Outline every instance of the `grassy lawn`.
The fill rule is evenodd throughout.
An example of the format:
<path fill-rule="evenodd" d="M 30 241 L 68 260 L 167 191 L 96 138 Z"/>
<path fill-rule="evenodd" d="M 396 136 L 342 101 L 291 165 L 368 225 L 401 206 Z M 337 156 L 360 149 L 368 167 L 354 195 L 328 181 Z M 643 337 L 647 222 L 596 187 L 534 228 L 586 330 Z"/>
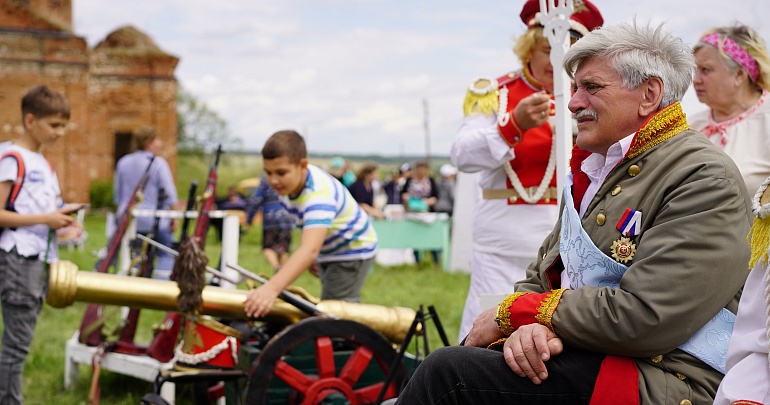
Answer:
<path fill-rule="evenodd" d="M 430 262 L 415 266 L 385 267 L 376 266 L 368 278 L 362 293 L 363 302 L 391 306 L 402 306 L 416 309 L 421 305 L 434 305 L 440 317 L 451 343 L 455 345 L 460 322 L 461 313 L 469 283 L 469 275 L 460 273 L 447 273 L 434 269 Z M 64 344 L 79 327 L 86 304 L 77 303 L 65 309 L 57 309 L 47 306 L 42 311 L 24 374 L 24 391 L 27 404 L 86 404 L 91 374 L 90 367 L 80 366 L 80 378 L 69 391 L 63 389 L 64 368 Z M 142 395 L 153 390 L 150 383 L 106 371 L 101 374 L 101 403 L 105 405 L 136 405 Z M 83 252 L 61 250 L 61 259 L 75 262 L 81 270 L 90 271 L 95 263 L 93 252 L 106 245 L 104 234 L 105 215 L 101 213 L 90 213 L 86 219 L 86 228 L 90 236 Z M 239 264 L 257 273 L 270 274 L 270 270 L 260 255 L 261 233 L 257 226 L 241 237 L 239 252 Z M 164 313 L 156 311 L 142 311 L 136 342 L 147 343 L 151 338 L 151 326 L 162 321 Z M 303 287 L 314 296 L 320 296 L 320 282 L 309 274 L 305 274 L 294 283 Z M 207 252 L 212 263 L 218 262 L 220 247 L 213 229 L 206 244 Z M 429 324 L 429 336 L 432 350 L 440 346 L 440 341 L 433 325 Z M 191 403 L 190 394 L 178 388 L 178 404 Z M 188 161 L 180 163 L 179 174 L 192 173 L 188 166 L 195 164 Z M 195 172 L 206 171 L 208 163 L 201 161 Z M 241 166 L 244 173 L 253 171 L 250 167 Z M 189 180 L 177 179 L 180 185 Z M 234 181 L 238 176 L 226 176 Z M 186 194 L 180 186 L 181 195 Z"/>

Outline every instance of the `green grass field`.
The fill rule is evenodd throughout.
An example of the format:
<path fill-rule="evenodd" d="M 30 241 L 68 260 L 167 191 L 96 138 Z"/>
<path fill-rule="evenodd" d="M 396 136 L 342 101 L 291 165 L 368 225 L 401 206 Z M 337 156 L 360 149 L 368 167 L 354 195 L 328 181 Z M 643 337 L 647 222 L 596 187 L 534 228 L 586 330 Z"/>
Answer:
<path fill-rule="evenodd" d="M 362 293 L 363 302 L 391 306 L 402 306 L 416 309 L 421 305 L 434 305 L 440 317 L 451 343 L 455 345 L 462 310 L 469 283 L 469 275 L 461 273 L 448 273 L 435 269 L 431 263 L 422 263 L 417 266 L 384 267 L 376 266 L 368 278 Z M 64 344 L 79 327 L 86 304 L 77 303 L 65 309 L 56 309 L 46 305 L 39 318 L 35 336 L 24 374 L 24 391 L 27 404 L 86 404 L 91 374 L 90 367 L 79 366 L 80 378 L 71 389 L 65 390 L 63 386 L 64 372 Z M 150 383 L 103 370 L 101 377 L 101 405 L 136 405 L 142 395 L 153 390 Z M 81 270 L 90 271 L 96 262 L 93 252 L 106 245 L 104 234 L 105 213 L 90 213 L 86 219 L 86 229 L 90 234 L 84 252 L 61 250 L 61 259 L 75 262 Z M 257 273 L 270 274 L 270 270 L 260 255 L 261 233 L 258 227 L 253 227 L 241 237 L 239 252 L 239 264 Z M 136 342 L 150 342 L 152 325 L 161 321 L 165 313 L 155 311 L 142 311 Z M 320 295 L 320 281 L 309 274 L 305 274 L 294 283 L 303 287 L 314 296 Z M 211 262 L 217 263 L 220 249 L 215 232 L 210 231 L 206 247 Z M 192 403 L 191 394 L 182 385 L 177 388 L 178 404 Z M 429 324 L 429 337 L 432 349 L 441 346 L 440 340 L 433 326 Z M 197 172 L 206 171 L 206 164 L 201 162 Z M 187 168 L 193 163 L 186 162 L 179 166 Z M 179 170 L 189 174 L 192 170 Z"/>

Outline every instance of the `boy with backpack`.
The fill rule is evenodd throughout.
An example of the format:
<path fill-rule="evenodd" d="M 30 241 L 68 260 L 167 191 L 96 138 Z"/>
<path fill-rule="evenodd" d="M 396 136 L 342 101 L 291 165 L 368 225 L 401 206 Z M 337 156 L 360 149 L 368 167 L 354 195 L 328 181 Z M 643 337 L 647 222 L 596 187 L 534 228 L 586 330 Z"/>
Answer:
<path fill-rule="evenodd" d="M 48 278 L 44 265 L 57 259 L 57 245 L 54 231 L 72 223 L 74 218 L 69 215 L 81 207 L 77 203 L 63 206 L 57 177 L 51 165 L 40 152 L 43 146 L 52 144 L 65 134 L 70 115 L 69 103 L 61 94 L 45 86 L 36 86 L 21 99 L 23 132 L 16 140 L 0 144 L 0 227 L 0 302 L 4 326 L 0 351 L 0 404 L 23 404 L 22 373 L 32 340 L 36 322 L 48 289 Z"/>

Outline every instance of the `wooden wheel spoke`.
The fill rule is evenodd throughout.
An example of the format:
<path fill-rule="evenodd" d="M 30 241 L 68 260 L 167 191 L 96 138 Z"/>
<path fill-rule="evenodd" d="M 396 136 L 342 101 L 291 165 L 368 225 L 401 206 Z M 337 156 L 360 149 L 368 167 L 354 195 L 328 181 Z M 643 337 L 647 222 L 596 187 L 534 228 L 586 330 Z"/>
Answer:
<path fill-rule="evenodd" d="M 355 385 L 355 384 L 366 369 L 371 361 L 373 354 L 371 349 L 360 345 L 350 356 L 340 372 L 340 379 L 341 379 L 351 386 Z"/>
<path fill-rule="evenodd" d="M 331 339 L 327 336 L 315 338 L 316 364 L 319 378 L 333 378 L 335 375 L 335 365 L 334 352 Z"/>
<path fill-rule="evenodd" d="M 384 382 L 380 382 L 354 390 L 354 393 L 359 404 L 360 403 L 373 403 L 377 398 L 383 386 Z M 397 393 L 392 382 L 391 382 L 386 393 L 383 399 L 389 399 L 395 397 Z"/>
<path fill-rule="evenodd" d="M 317 380 L 308 376 L 299 370 L 290 365 L 283 360 L 279 360 L 275 366 L 274 372 L 277 377 L 296 390 L 306 394 L 308 388 Z"/>

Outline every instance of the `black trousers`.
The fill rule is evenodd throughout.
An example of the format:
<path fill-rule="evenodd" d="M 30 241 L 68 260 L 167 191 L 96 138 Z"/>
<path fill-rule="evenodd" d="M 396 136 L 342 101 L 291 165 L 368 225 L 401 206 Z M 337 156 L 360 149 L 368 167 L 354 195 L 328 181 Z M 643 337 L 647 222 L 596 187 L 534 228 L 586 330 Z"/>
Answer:
<path fill-rule="evenodd" d="M 548 378 L 539 385 L 535 385 L 527 378 L 520 377 L 513 373 L 505 361 L 502 352 L 475 347 L 453 346 L 438 349 L 430 354 L 417 369 L 398 399 L 396 405 L 501 404 L 513 404 L 517 405 L 534 404 L 552 404 L 565 405 L 589 403 L 600 367 L 605 355 L 568 348 L 545 363 L 548 371 Z"/>

